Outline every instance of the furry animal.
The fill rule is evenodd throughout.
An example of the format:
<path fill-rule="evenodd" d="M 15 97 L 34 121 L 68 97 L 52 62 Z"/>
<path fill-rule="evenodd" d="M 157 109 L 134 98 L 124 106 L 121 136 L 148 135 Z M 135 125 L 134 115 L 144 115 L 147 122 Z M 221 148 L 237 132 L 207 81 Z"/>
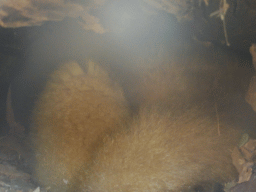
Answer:
<path fill-rule="evenodd" d="M 106 71 L 102 68 L 89 60 L 85 67 L 87 72 L 84 72 L 80 66 L 75 62 L 69 62 L 53 73 L 38 101 L 35 108 L 33 116 L 32 135 L 32 142 L 35 147 L 36 162 L 35 169 L 35 176 L 45 187 L 49 187 L 51 191 L 76 191 L 73 187 L 78 185 L 77 181 L 78 173 L 81 168 L 91 161 L 97 148 L 101 146 L 103 137 L 120 127 L 119 124 L 124 122 L 123 119 L 128 119 L 129 113 L 128 107 L 121 88 L 110 80 Z"/>
<path fill-rule="evenodd" d="M 121 191 L 125 192 L 144 191 L 157 192 L 172 191 L 179 192 L 185 190 L 192 191 L 193 186 L 203 185 L 210 181 L 225 182 L 235 178 L 236 172 L 231 162 L 231 152 L 239 139 L 239 131 L 231 129 L 228 125 L 221 126 L 221 134 L 218 135 L 216 120 L 199 108 L 195 108 L 178 112 L 169 110 L 164 111 L 154 108 L 141 110 L 137 118 L 133 120 L 128 131 L 121 131 L 114 137 L 107 138 L 103 146 L 98 153 L 96 159 L 91 167 L 83 177 L 84 183 L 84 191 L 105 192 L 117 192 Z"/>
<path fill-rule="evenodd" d="M 127 123 L 130 119 L 129 110 L 121 89 L 110 80 L 106 71 L 92 62 L 87 63 L 87 73 L 83 72 L 77 63 L 71 62 L 54 72 L 39 100 L 34 113 L 33 135 L 37 162 L 35 172 L 38 179 L 44 186 L 50 187 L 50 191 L 62 191 L 125 192 L 144 191 L 157 192 L 190 190 L 194 186 L 213 181 L 225 182 L 233 179 L 237 174 L 232 164 L 230 155 L 240 136 L 240 132 L 223 123 L 221 125 L 219 135 L 215 111 L 211 112 L 210 108 L 215 109 L 211 106 L 186 108 L 176 105 L 170 106 L 154 104 L 154 99 L 149 100 L 150 106 L 143 105 L 131 122 Z"/>

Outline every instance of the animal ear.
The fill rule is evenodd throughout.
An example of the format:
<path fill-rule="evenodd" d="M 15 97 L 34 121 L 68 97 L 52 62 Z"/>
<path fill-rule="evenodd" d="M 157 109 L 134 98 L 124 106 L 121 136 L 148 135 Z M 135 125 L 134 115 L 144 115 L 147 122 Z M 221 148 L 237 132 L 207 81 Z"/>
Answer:
<path fill-rule="evenodd" d="M 88 75 L 97 77 L 101 79 L 106 79 L 104 78 L 108 79 L 109 77 L 107 71 L 103 69 L 100 65 L 94 62 L 93 60 L 89 59 L 88 62 L 86 62 L 85 66 L 87 70 L 87 73 Z"/>
<path fill-rule="evenodd" d="M 71 80 L 69 79 L 73 77 L 74 76 L 78 76 L 85 75 L 85 73 L 82 68 L 81 68 L 77 62 L 71 61 L 73 62 L 69 62 L 64 65 L 63 68 L 62 72 L 58 74 L 58 77 L 65 82 Z"/>
<path fill-rule="evenodd" d="M 74 76 L 84 75 L 85 74 L 84 72 L 78 63 L 74 62 L 70 62 L 70 63 L 66 65 L 69 72 Z"/>

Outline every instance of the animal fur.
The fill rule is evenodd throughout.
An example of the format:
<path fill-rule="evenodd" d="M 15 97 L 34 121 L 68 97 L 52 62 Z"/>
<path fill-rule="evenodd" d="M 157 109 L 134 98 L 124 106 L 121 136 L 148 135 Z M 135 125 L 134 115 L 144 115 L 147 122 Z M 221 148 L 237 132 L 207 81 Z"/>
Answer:
<path fill-rule="evenodd" d="M 235 178 L 236 172 L 231 162 L 231 152 L 238 140 L 239 132 L 231 129 L 226 125 L 221 126 L 221 134 L 218 135 L 216 120 L 205 114 L 202 109 L 192 109 L 182 112 L 178 116 L 176 111 L 162 112 L 154 108 L 142 110 L 137 118 L 131 123 L 129 131 L 118 133 L 114 138 L 110 138 L 105 141 L 103 148 L 99 151 L 96 159 L 90 170 L 84 175 L 84 191 L 105 192 L 117 192 L 121 191 L 125 192 L 144 191 L 156 192 L 171 191 L 179 192 L 208 181 L 225 182 Z"/>
<path fill-rule="evenodd" d="M 240 132 L 233 129 L 223 123 L 221 125 L 221 131 L 219 136 L 215 112 L 210 112 L 209 108 L 202 108 L 198 107 L 190 109 L 177 108 L 169 106 L 165 108 L 152 105 L 154 99 L 149 99 L 150 107 L 141 107 L 139 114 L 135 116 L 130 124 L 126 126 L 126 122 L 130 119 L 127 105 L 121 89 L 112 82 L 105 71 L 90 61 L 86 75 L 77 64 L 71 62 L 54 72 L 39 100 L 34 113 L 34 124 L 33 128 L 35 136 L 34 143 L 36 149 L 37 163 L 35 170 L 38 179 L 45 187 L 50 187 L 52 191 L 62 191 L 125 192 L 144 191 L 157 192 L 170 191 L 180 191 L 188 189 L 192 186 L 213 180 L 221 182 L 229 181 L 235 177 L 236 172 L 231 162 L 231 151 L 237 143 Z"/>
<path fill-rule="evenodd" d="M 123 118 L 128 119 L 129 113 L 126 101 L 121 88 L 110 80 L 106 71 L 101 68 L 90 60 L 85 67 L 87 67 L 87 73 L 83 71 L 79 65 L 75 62 L 69 62 L 53 73 L 38 101 L 35 108 L 33 118 L 32 134 L 37 163 L 35 167 L 35 174 L 38 179 L 45 187 L 49 187 L 51 191 L 64 191 L 71 190 L 73 185 L 76 186 L 77 174 L 81 168 L 83 166 L 90 162 L 105 135 L 110 133 L 118 127 Z"/>

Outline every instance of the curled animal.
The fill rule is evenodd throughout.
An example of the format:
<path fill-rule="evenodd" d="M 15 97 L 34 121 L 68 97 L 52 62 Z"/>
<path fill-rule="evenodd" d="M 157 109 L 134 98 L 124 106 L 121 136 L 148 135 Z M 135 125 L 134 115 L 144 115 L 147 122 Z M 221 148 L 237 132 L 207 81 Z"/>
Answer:
<path fill-rule="evenodd" d="M 163 87 L 169 90 L 161 92 L 160 98 L 164 98 L 163 106 L 156 102 L 158 95 L 151 97 L 147 93 L 146 101 L 134 115 L 131 120 L 129 108 L 121 88 L 110 79 L 106 71 L 101 67 L 90 61 L 85 66 L 85 73 L 76 62 L 69 62 L 53 73 L 44 91 L 39 98 L 34 111 L 32 131 L 32 135 L 36 157 L 35 175 L 41 184 L 53 191 L 71 191 L 118 192 L 150 191 L 154 192 L 192 190 L 194 186 L 200 185 L 205 186 L 213 181 L 218 182 L 225 182 L 235 178 L 236 172 L 231 160 L 231 152 L 238 142 L 241 132 L 223 121 L 219 126 L 217 115 L 213 104 L 208 104 L 202 107 L 197 106 L 187 107 L 176 105 L 165 105 L 170 101 L 165 99 L 171 91 L 166 83 Z M 144 98 L 144 92 L 140 98 Z"/>

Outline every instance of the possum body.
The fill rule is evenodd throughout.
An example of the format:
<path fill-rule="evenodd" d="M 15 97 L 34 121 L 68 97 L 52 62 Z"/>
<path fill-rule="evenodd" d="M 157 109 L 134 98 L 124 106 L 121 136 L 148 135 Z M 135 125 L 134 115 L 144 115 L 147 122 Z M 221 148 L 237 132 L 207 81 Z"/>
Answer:
<path fill-rule="evenodd" d="M 80 66 L 75 62 L 68 62 L 59 69 L 54 72 L 45 87 L 44 91 L 39 98 L 33 113 L 32 136 L 32 142 L 35 147 L 36 162 L 35 171 L 35 176 L 44 186 L 49 187 L 51 191 L 72 191 L 72 186 L 78 185 L 77 182 L 78 173 L 80 169 L 90 162 L 95 152 L 102 142 L 103 137 L 119 127 L 120 122 L 124 119 L 128 119 L 129 113 L 128 107 L 121 88 L 109 79 L 107 72 L 90 60 L 86 65 L 87 69 L 85 73 Z"/>
<path fill-rule="evenodd" d="M 34 111 L 34 118 L 33 135 L 37 162 L 35 169 L 37 179 L 46 187 L 50 187 L 50 191 L 80 191 L 113 192 L 156 191 L 160 192 L 167 191 L 181 191 L 205 181 L 215 180 L 221 182 L 229 181 L 235 177 L 236 172 L 232 164 L 230 155 L 240 135 L 239 131 L 234 130 L 227 125 L 221 124 L 219 136 L 215 113 L 206 112 L 205 108 L 198 107 L 189 109 L 154 107 L 142 107 L 129 124 L 125 123 L 130 120 L 129 111 L 122 90 L 110 80 L 106 72 L 92 62 L 87 63 L 87 73 L 83 72 L 77 63 L 71 62 L 54 72 L 39 100 Z"/>
<path fill-rule="evenodd" d="M 200 185 L 209 181 L 226 182 L 232 179 L 236 176 L 236 172 L 232 164 L 231 156 L 231 152 L 239 139 L 239 131 L 234 130 L 225 126 L 221 126 L 221 134 L 218 135 L 217 125 L 215 120 L 211 118 L 203 112 L 204 110 L 196 108 L 188 110 L 176 115 L 176 111 L 162 112 L 154 108 L 152 109 L 143 109 L 130 125 L 130 130 L 126 132 L 120 132 L 113 138 L 106 139 L 104 146 L 99 152 L 96 160 L 91 168 L 85 176 L 84 191 L 105 192 L 115 192 L 122 191 L 126 192 L 143 191 L 157 192 L 172 191 L 176 192 L 190 189 L 194 186 Z"/>

